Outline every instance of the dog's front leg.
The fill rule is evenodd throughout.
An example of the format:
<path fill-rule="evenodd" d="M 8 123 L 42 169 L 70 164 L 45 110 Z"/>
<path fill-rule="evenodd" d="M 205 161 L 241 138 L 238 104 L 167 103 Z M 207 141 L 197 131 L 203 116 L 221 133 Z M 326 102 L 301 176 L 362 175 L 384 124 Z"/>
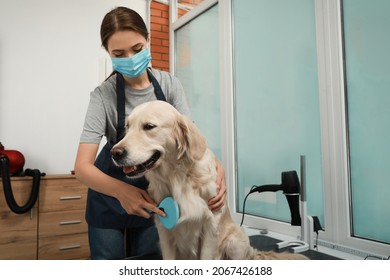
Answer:
<path fill-rule="evenodd" d="M 173 243 L 169 238 L 169 234 L 168 230 L 164 228 L 160 223 L 157 227 L 158 232 L 160 241 L 160 245 L 162 253 L 162 256 L 164 260 L 172 260 L 176 259 L 176 250 L 174 246 L 173 247 Z"/>
<path fill-rule="evenodd" d="M 216 234 L 217 230 L 212 223 L 204 223 L 203 228 L 203 235 L 200 254 L 200 259 L 203 260 L 213 260 L 217 258 L 217 245 L 218 239 Z"/>

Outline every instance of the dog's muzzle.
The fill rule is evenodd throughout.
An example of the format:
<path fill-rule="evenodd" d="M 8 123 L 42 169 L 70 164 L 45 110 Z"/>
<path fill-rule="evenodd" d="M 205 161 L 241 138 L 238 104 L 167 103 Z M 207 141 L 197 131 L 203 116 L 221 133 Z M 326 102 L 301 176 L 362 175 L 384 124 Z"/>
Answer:
<path fill-rule="evenodd" d="M 147 171 L 154 167 L 156 163 L 161 156 L 161 152 L 157 151 L 146 161 L 140 164 L 132 166 L 128 166 L 126 162 L 126 159 L 128 154 L 125 148 L 113 148 L 111 151 L 112 158 L 117 165 L 123 167 L 123 172 L 129 177 L 138 177 L 142 175 Z"/>

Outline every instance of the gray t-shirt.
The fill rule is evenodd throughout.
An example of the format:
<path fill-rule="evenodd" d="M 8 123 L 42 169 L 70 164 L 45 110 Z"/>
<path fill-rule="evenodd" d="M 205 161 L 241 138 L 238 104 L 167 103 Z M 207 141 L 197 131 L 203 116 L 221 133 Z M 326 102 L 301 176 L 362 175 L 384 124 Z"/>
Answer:
<path fill-rule="evenodd" d="M 116 100 L 116 77 L 114 75 L 104 82 L 90 94 L 90 100 L 85 119 L 83 130 L 80 139 L 80 143 L 90 143 L 99 144 L 103 136 L 106 136 L 108 142 L 115 142 L 116 138 L 117 115 Z M 152 69 L 152 73 L 160 85 L 167 101 L 175 107 L 180 112 L 185 115 L 190 116 L 190 112 L 187 100 L 185 96 L 183 88 L 179 80 L 174 76 L 167 72 Z M 133 89 L 129 87 L 125 87 L 125 97 L 126 101 L 125 108 L 126 116 L 128 116 L 137 105 L 157 99 L 155 94 L 153 84 L 146 88 L 141 90 Z"/>

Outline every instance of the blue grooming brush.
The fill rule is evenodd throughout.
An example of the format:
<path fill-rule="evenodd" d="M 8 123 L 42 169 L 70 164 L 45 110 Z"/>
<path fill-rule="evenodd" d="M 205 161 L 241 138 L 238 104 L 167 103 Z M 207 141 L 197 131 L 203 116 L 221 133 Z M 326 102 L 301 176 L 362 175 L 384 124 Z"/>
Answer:
<path fill-rule="evenodd" d="M 158 207 L 163 211 L 164 211 L 166 215 L 165 217 L 159 216 L 158 217 L 163 225 L 163 226 L 169 230 L 173 229 L 176 225 L 179 219 L 180 215 L 178 204 L 172 197 L 165 197 L 160 203 Z"/>

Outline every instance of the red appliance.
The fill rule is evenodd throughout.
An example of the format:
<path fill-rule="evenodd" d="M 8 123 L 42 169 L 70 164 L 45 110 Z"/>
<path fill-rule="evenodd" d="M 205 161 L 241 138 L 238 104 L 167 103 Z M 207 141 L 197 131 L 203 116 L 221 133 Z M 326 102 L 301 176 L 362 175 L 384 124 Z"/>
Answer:
<path fill-rule="evenodd" d="M 5 150 L 4 146 L 0 143 L 0 155 L 3 155 L 7 157 L 9 161 L 9 172 L 11 176 L 22 172 L 25 163 L 25 159 L 23 155 L 23 154 L 18 151 L 14 150 Z"/>

